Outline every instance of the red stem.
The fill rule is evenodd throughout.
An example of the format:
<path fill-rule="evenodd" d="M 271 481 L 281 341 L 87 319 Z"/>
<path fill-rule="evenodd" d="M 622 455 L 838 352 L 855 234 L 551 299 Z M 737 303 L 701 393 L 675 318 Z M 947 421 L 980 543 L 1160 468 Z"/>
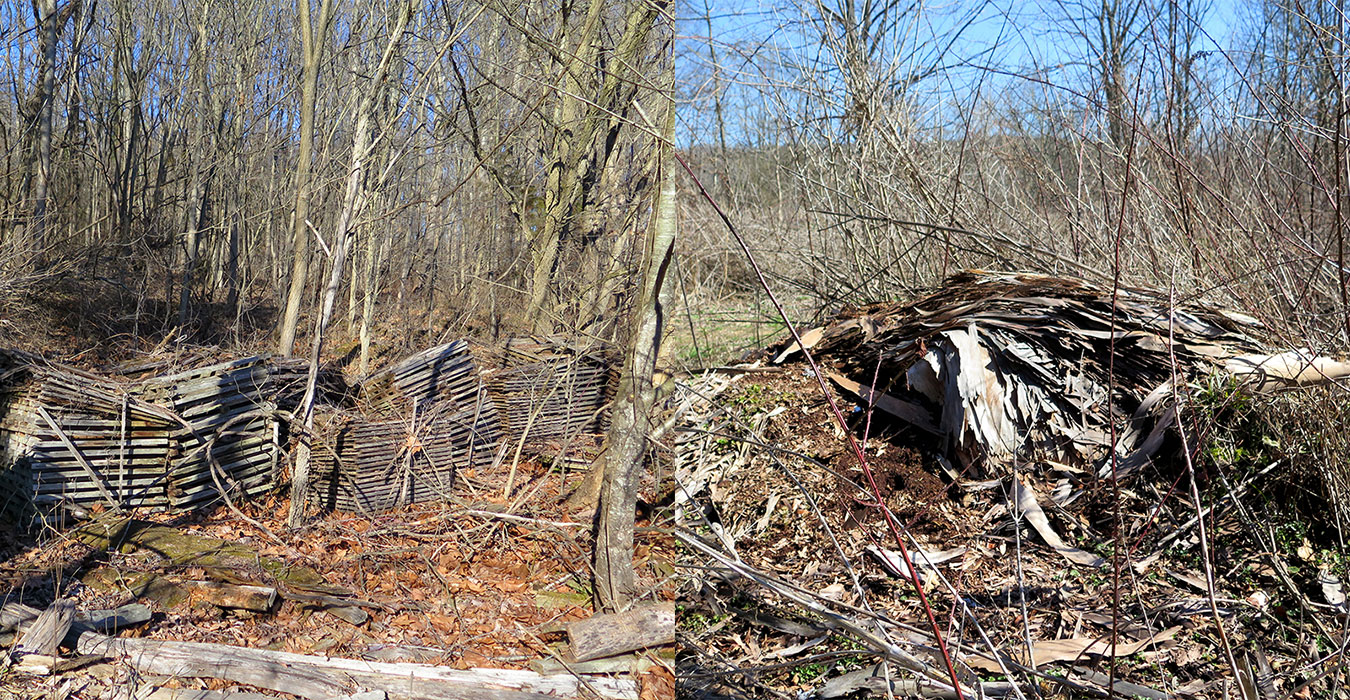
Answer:
<path fill-rule="evenodd" d="M 689 175 L 703 198 L 711 205 L 739 246 L 758 281 L 805 357 L 817 381 L 835 420 L 847 438 L 851 450 L 862 468 L 877 505 L 882 503 L 882 498 L 866 456 L 847 423 L 815 360 L 768 283 L 767 279 L 750 249 L 727 215 L 710 194 L 677 149 L 672 149 L 672 154 Z M 890 531 L 897 543 L 905 564 L 909 568 L 910 578 L 930 625 L 949 674 L 958 700 L 966 700 L 947 645 L 901 532 L 901 527 L 888 508 L 881 508 Z"/>

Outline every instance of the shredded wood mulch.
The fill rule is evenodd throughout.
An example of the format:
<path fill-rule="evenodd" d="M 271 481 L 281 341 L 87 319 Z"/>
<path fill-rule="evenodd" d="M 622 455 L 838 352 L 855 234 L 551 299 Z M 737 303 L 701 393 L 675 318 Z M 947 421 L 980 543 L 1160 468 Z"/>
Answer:
<path fill-rule="evenodd" d="M 1249 424 L 1228 426 L 1235 405 L 1259 400 L 1261 390 L 1309 382 L 1308 367 L 1325 379 L 1345 363 L 1269 351 L 1249 318 L 1200 305 L 1171 306 L 1168 294 L 1126 289 L 1112 320 L 1110 290 L 1036 276 L 968 274 L 918 302 L 860 309 L 803 336 L 871 467 L 870 479 L 854 457 L 795 341 L 785 340 L 762 357 L 772 362 L 713 372 L 681 382 L 673 400 L 682 419 L 676 428 L 677 532 L 689 575 L 682 589 L 680 677 L 685 697 L 956 696 L 911 575 L 914 566 L 966 697 L 1105 697 L 1112 680 L 1119 695 L 1149 697 L 1313 697 L 1337 687 L 1347 608 L 1341 586 L 1348 566 L 1326 484 L 1291 466 L 1298 457 Z M 1177 420 L 1188 432 L 1207 537 L 1203 549 Z M 902 533 L 911 559 L 900 554 L 886 511 Z M 1234 652 L 1236 675 L 1223 653 L 1219 621 Z M 1111 364 L 1112 329 L 1126 360 Z M 1110 455 L 1112 422 L 1121 441 L 1115 462 Z M 1214 581 L 1207 580 L 1204 554 L 1209 554 Z M 1109 477 L 1112 465 L 1120 479 L 1118 493 Z"/>

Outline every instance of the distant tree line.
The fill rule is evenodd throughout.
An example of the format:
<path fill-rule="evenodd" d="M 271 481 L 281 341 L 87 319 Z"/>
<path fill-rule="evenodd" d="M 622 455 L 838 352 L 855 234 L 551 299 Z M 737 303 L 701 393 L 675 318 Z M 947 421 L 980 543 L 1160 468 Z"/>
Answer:
<path fill-rule="evenodd" d="M 677 45 L 683 140 L 723 203 L 737 214 L 780 283 L 829 310 L 841 303 L 908 295 L 965 266 L 1025 269 L 1178 289 L 1180 298 L 1213 298 L 1260 316 L 1289 341 L 1343 350 L 1350 347 L 1350 277 L 1346 249 L 1350 164 L 1346 123 L 1349 49 L 1344 3 L 1283 0 L 1244 0 L 1221 7 L 1207 0 L 1072 0 L 1004 6 L 981 2 L 926 4 L 816 0 L 717 4 L 689 0 L 680 7 L 682 41 Z M 716 236 L 715 218 L 687 192 L 683 200 L 689 224 L 682 262 L 693 293 L 722 286 L 749 287 L 743 270 L 724 262 L 730 245 Z"/>

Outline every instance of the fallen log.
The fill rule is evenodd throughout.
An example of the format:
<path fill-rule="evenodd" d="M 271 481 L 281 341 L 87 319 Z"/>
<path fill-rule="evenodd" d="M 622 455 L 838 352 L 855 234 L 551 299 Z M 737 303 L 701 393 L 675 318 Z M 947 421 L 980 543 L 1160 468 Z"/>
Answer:
<path fill-rule="evenodd" d="M 119 629 L 148 621 L 153 614 L 145 604 L 133 603 L 114 609 L 103 609 L 87 611 L 76 611 L 70 629 L 77 636 L 79 632 L 92 631 L 109 634 Z M 42 612 L 31 607 L 17 603 L 9 603 L 0 608 L 0 634 L 21 628 L 27 629 Z M 74 643 L 75 638 L 67 631 L 65 642 L 69 645 Z"/>
<path fill-rule="evenodd" d="M 257 693 L 231 690 L 208 690 L 160 687 L 140 692 L 135 695 L 135 700 L 275 700 L 272 696 L 268 696 Z"/>
<path fill-rule="evenodd" d="M 364 693 L 385 692 L 391 700 L 552 700 L 569 697 L 598 697 L 608 700 L 637 700 L 637 684 L 631 679 L 599 678 L 579 679 L 569 674 L 541 674 L 531 671 L 479 668 L 464 670 L 413 663 L 384 663 L 355 659 L 333 658 L 215 644 L 111 637 L 82 628 L 77 624 L 66 637 L 66 644 L 81 654 L 123 659 L 141 673 L 180 677 L 216 678 L 234 683 L 251 685 L 316 700 L 334 700 L 339 697 L 365 698 Z M 40 617 L 34 608 L 11 602 L 0 607 L 0 622 L 12 623 L 25 634 Z"/>
<path fill-rule="evenodd" d="M 165 688 L 161 687 L 137 694 L 134 700 L 275 700 L 275 697 L 245 691 L 231 690 L 207 690 L 172 688 Z M 372 691 L 332 697 L 325 700 L 386 700 L 387 694 L 382 691 Z"/>
<path fill-rule="evenodd" d="M 193 598 L 204 601 L 221 608 L 241 609 L 261 613 L 270 612 L 278 598 L 278 591 L 272 587 L 249 585 L 242 585 L 198 580 L 184 582 L 184 586 L 188 588 Z"/>
<path fill-rule="evenodd" d="M 636 700 L 637 690 L 632 680 L 604 678 L 580 680 L 568 674 L 543 675 L 530 671 L 480 668 L 465 670 L 411 663 L 384 663 L 354 659 L 332 658 L 216 644 L 116 638 L 85 632 L 79 636 L 77 651 L 123 659 L 140 672 L 179 677 L 210 677 L 321 700 L 371 689 L 384 690 L 392 700 L 539 700 L 579 696 L 588 688 L 601 698 L 616 700 Z"/>
<path fill-rule="evenodd" d="M 148 606 L 138 603 L 133 603 L 114 609 L 103 609 L 87 611 L 77 611 L 75 617 L 74 628 L 106 634 L 111 634 L 119 629 L 149 621 L 153 614 Z"/>
<path fill-rule="evenodd" d="M 20 638 L 15 651 L 21 655 L 31 654 L 52 657 L 56 656 L 58 648 L 74 621 L 74 602 L 69 600 L 57 600 L 33 620 Z"/>
<path fill-rule="evenodd" d="M 102 660 L 102 657 L 95 655 L 83 655 L 72 658 L 65 658 L 40 654 L 25 654 L 15 667 L 19 671 L 35 675 L 57 675 Z"/>
<path fill-rule="evenodd" d="M 626 612 L 614 614 L 602 614 L 568 625 L 568 632 L 572 656 L 577 661 L 586 661 L 612 656 L 633 650 L 675 643 L 675 615 L 673 602 L 636 605 Z"/>

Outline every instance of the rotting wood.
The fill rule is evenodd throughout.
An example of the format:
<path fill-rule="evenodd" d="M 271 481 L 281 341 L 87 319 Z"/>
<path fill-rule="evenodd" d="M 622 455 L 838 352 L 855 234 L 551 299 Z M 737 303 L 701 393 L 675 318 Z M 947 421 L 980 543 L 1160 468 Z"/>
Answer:
<path fill-rule="evenodd" d="M 188 589 L 194 599 L 201 600 L 222 608 L 242 609 L 262 613 L 270 612 L 278 599 L 277 589 L 265 586 L 245 585 L 196 580 L 186 581 L 181 584 Z"/>
<path fill-rule="evenodd" d="M 281 418 L 297 398 L 291 386 L 297 370 L 285 360 L 256 356 L 134 381 L 103 377 L 12 350 L 0 349 L 3 403 L 0 407 L 0 476 L 6 488 L 25 497 L 7 502 L 5 517 L 12 520 L 44 518 L 63 510 L 81 514 L 92 503 L 105 502 L 115 507 L 198 508 L 221 496 L 212 474 L 212 464 L 219 465 L 224 487 L 255 495 L 273 486 L 280 446 L 276 438 Z M 325 376 L 325 392 L 337 391 L 339 382 Z"/>
<path fill-rule="evenodd" d="M 543 674 L 564 673 L 589 674 L 630 673 L 640 673 L 657 664 L 645 654 L 630 653 L 587 661 L 571 662 L 553 658 L 537 659 L 528 663 L 530 669 Z M 673 663 L 674 659 L 668 660 Z"/>
<path fill-rule="evenodd" d="M 102 660 L 100 655 L 83 655 L 69 658 L 36 654 L 27 654 L 22 657 L 16 667 L 20 671 L 35 675 L 54 675 L 77 669 Z"/>
<path fill-rule="evenodd" d="M 426 349 L 373 376 L 361 384 L 358 399 L 359 413 L 328 413 L 317 420 L 317 439 L 312 449 L 315 485 L 310 494 L 321 507 L 351 512 L 377 512 L 414 502 L 447 498 L 459 469 L 487 467 L 495 458 L 501 434 L 496 407 L 483 392 L 477 366 L 466 341 L 461 340 Z"/>
<path fill-rule="evenodd" d="M 38 413 L 48 424 L 62 443 L 90 478 L 112 510 L 120 511 L 122 507 L 117 498 L 112 495 L 104 481 L 103 477 L 86 459 L 80 451 L 60 427 L 43 405 L 36 408 Z"/>
<path fill-rule="evenodd" d="M 567 628 L 572 658 L 578 661 L 587 661 L 612 656 L 639 649 L 673 644 L 675 640 L 675 611 L 673 602 L 640 604 L 622 613 L 600 614 L 581 621 L 570 623 Z"/>
<path fill-rule="evenodd" d="M 65 636 L 64 642 L 68 645 L 73 645 L 79 633 L 87 631 L 110 634 L 120 629 L 150 621 L 152 614 L 148 606 L 136 602 L 113 609 L 103 609 L 75 612 L 73 621 Z M 12 630 L 29 628 L 41 614 L 40 610 L 15 602 L 9 602 L 0 607 L 0 632 Z"/>
<path fill-rule="evenodd" d="M 850 393 L 860 398 L 865 405 L 872 405 L 929 433 L 938 434 L 939 430 L 928 411 L 915 403 L 904 401 L 884 393 L 876 391 L 866 385 L 829 371 L 825 376 Z"/>
<path fill-rule="evenodd" d="M 19 639 L 15 650 L 18 655 L 32 654 L 50 657 L 56 656 L 58 648 L 70 629 L 74 619 L 75 606 L 73 600 L 63 599 L 54 602 L 33 620 Z"/>
<path fill-rule="evenodd" d="M 324 699 L 368 689 L 383 690 L 396 700 L 545 700 L 551 698 L 581 696 L 585 687 L 603 698 L 615 700 L 637 700 L 636 683 L 625 679 L 599 678 L 578 679 L 568 674 L 544 675 L 529 671 L 501 669 L 477 669 L 461 670 L 422 664 L 377 662 L 296 654 L 215 644 L 115 638 L 87 632 L 80 636 L 77 646 L 79 653 L 121 658 L 141 672 L 178 677 L 209 677 L 295 694 L 307 698 Z"/>
<path fill-rule="evenodd" d="M 860 408 L 873 404 L 909 425 L 928 431 L 924 414 L 936 417 L 937 446 L 975 474 L 1006 475 L 1013 461 L 1049 460 L 1120 478 L 1155 460 L 1169 430 L 1176 402 L 1187 400 L 1185 392 L 1170 391 L 1175 372 L 1187 380 L 1223 373 L 1259 390 L 1330 381 L 1350 375 L 1350 362 L 1315 356 L 1305 350 L 1271 353 L 1265 347 L 1266 331 L 1256 319 L 1197 303 L 1175 304 L 1166 292 L 1133 288 L 1110 290 L 1079 280 L 1037 274 L 966 271 L 948 279 L 933 293 L 909 302 L 878 304 L 844 311 L 833 321 L 802 336 L 842 387 L 863 397 Z M 776 363 L 801 355 L 795 341 L 787 339 L 765 352 Z M 893 398 L 906 408 L 889 412 L 886 401 L 869 399 Z"/>
<path fill-rule="evenodd" d="M 580 347 L 558 338 L 541 339 L 514 338 L 506 341 L 504 366 L 487 371 L 485 382 L 487 393 L 498 408 L 503 427 L 525 444 L 538 444 L 549 440 L 569 438 L 587 432 L 605 430 L 609 423 L 608 406 L 617 386 L 616 357 L 608 347 Z"/>
<path fill-rule="evenodd" d="M 134 700 L 276 700 L 273 696 L 243 691 L 229 690 L 205 690 L 178 688 L 157 687 L 159 688 L 145 688 L 134 696 Z"/>
<path fill-rule="evenodd" d="M 816 691 L 815 697 L 826 700 L 848 696 L 861 690 L 874 697 L 888 697 L 929 698 L 943 700 L 956 700 L 958 696 L 951 686 L 900 677 L 900 673 L 894 668 L 888 673 L 881 663 L 867 668 L 857 670 L 828 680 Z M 1004 697 L 1014 695 L 1012 684 L 987 682 L 979 685 L 979 697 Z"/>

